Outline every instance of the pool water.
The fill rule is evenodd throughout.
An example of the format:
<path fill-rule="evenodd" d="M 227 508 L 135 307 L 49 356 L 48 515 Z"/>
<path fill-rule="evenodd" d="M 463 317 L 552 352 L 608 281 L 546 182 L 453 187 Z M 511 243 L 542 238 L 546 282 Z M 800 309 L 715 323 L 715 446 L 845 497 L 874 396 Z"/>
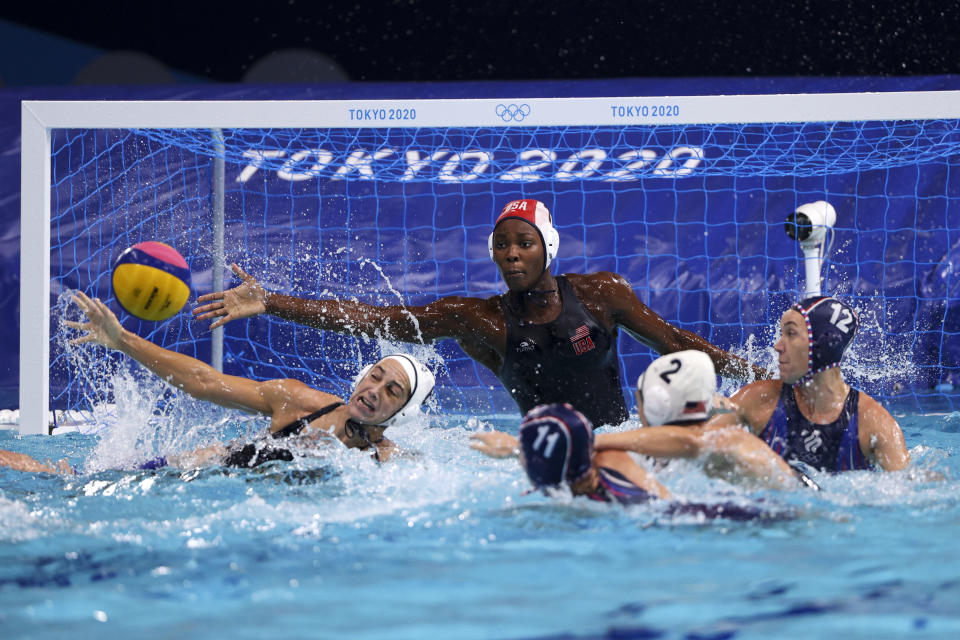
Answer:
<path fill-rule="evenodd" d="M 746 491 L 703 476 L 691 463 L 673 463 L 658 475 L 680 497 L 701 502 L 734 501 L 794 516 L 751 523 L 669 516 L 657 505 L 621 508 L 563 496 L 521 495 L 529 486 L 516 460 L 490 460 L 468 448 L 469 434 L 491 426 L 516 431 L 512 415 L 482 419 L 440 414 L 392 431 L 394 440 L 417 453 L 379 466 L 364 453 L 333 447 L 319 455 L 249 470 L 140 471 L 116 470 L 150 451 L 189 441 L 170 426 L 118 424 L 99 435 L 19 436 L 0 430 L 0 447 L 44 459 L 66 457 L 85 472 L 69 479 L 0 469 L 0 627 L 4 638 L 92 637 L 335 638 L 960 638 L 960 464 L 954 453 L 960 443 L 960 413 L 898 416 L 913 458 L 911 471 L 898 473 L 857 472 L 819 478 L 823 493 Z M 203 418 L 199 439 L 243 434 L 266 425 L 223 415 Z M 933 480 L 920 471 L 935 471 L 944 477 Z"/>

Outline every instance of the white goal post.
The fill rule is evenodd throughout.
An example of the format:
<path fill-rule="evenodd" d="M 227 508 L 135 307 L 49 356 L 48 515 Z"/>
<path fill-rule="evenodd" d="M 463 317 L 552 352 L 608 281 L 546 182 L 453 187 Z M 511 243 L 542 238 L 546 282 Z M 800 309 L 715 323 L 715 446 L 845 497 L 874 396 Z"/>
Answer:
<path fill-rule="evenodd" d="M 602 126 L 845 121 L 960 118 L 960 91 L 723 96 L 416 100 L 257 101 L 23 101 L 21 109 L 21 209 L 19 430 L 21 434 L 47 434 L 49 398 L 49 355 L 51 196 L 51 131 L 55 129 L 156 129 L 301 128 L 472 127 Z M 405 114 L 403 122 L 390 119 L 397 113 Z"/>

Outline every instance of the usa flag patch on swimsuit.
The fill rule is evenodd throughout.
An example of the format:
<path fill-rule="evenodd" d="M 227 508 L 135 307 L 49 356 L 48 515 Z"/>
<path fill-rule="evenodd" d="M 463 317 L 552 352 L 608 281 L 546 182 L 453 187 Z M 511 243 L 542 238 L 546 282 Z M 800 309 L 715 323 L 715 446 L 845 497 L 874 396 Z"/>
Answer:
<path fill-rule="evenodd" d="M 590 336 L 589 330 L 586 325 L 581 325 L 570 337 L 571 342 L 576 355 L 581 355 L 586 352 L 595 348 L 595 346 Z"/>

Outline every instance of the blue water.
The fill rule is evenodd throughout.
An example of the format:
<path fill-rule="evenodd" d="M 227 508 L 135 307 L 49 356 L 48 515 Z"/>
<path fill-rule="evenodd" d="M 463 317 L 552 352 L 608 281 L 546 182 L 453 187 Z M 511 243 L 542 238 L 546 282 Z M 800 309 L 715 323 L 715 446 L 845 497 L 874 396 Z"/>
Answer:
<path fill-rule="evenodd" d="M 481 420 L 439 415 L 392 432 L 397 442 L 420 453 L 379 467 L 364 454 L 335 447 L 321 456 L 254 470 L 113 471 L 150 448 L 189 441 L 168 427 L 158 443 L 144 425 L 117 426 L 105 434 L 19 437 L 0 431 L 0 447 L 44 458 L 66 457 L 86 472 L 72 479 L 0 470 L 0 635 L 5 638 L 101 637 L 320 638 L 960 638 L 960 463 L 954 453 L 960 443 L 960 413 L 945 415 L 898 415 L 913 457 L 912 471 L 892 474 L 861 472 L 821 478 L 823 493 L 746 491 L 705 477 L 691 464 L 672 464 L 659 477 L 677 495 L 697 501 L 734 501 L 796 516 L 788 519 L 747 523 L 671 518 L 655 505 L 623 509 L 563 496 L 522 495 L 528 484 L 515 460 L 490 460 L 468 449 L 469 433 L 492 425 L 515 430 L 515 419 L 504 416 Z M 220 421 L 198 430 L 200 439 L 263 428 L 264 423 Z M 920 472 L 933 470 L 945 478 L 931 481 Z"/>

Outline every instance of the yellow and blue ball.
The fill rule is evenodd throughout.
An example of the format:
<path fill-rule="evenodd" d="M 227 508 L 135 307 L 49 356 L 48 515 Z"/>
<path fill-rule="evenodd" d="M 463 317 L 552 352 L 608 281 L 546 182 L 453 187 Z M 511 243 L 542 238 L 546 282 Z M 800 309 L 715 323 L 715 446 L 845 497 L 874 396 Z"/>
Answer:
<path fill-rule="evenodd" d="M 159 321 L 166 320 L 180 311 L 190 295 L 190 271 L 184 258 L 172 247 L 161 242 L 147 241 L 129 247 L 115 261 L 112 274 L 112 284 L 114 295 L 123 307 L 133 315 L 148 321 Z"/>

